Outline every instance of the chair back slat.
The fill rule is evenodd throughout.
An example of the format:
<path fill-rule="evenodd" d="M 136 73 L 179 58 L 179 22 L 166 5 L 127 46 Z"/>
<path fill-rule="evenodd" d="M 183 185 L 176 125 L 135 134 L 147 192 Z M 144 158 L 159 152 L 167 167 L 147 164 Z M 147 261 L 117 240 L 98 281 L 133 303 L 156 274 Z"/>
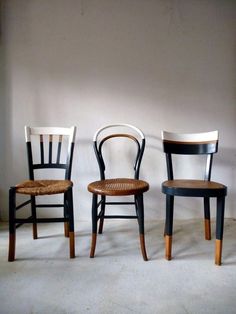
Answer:
<path fill-rule="evenodd" d="M 53 140 L 53 136 L 51 133 L 49 136 L 49 158 L 48 159 L 50 165 L 52 162 L 52 150 Z"/>
<path fill-rule="evenodd" d="M 44 164 L 44 147 L 43 136 L 44 135 L 40 134 L 40 152 L 41 160 L 41 164 Z"/>
<path fill-rule="evenodd" d="M 41 127 L 31 127 L 25 126 L 25 136 L 27 145 L 28 159 L 30 179 L 34 180 L 34 170 L 39 169 L 49 168 L 54 169 L 65 169 L 65 179 L 70 179 L 71 175 L 72 163 L 74 147 L 74 143 L 76 131 L 76 127 L 67 128 Z M 34 162 L 31 139 L 32 141 L 32 136 L 39 136 L 40 149 L 39 154 L 40 158 L 40 162 Z M 68 148 L 66 151 L 66 158 L 64 162 L 61 161 L 62 145 L 62 141 L 64 137 L 67 140 Z M 47 148 L 45 151 L 45 145 L 48 141 L 48 162 L 45 153 L 47 153 Z M 57 142 L 58 142 L 54 149 L 53 142 Z M 63 153 L 65 146 L 63 143 Z M 55 153 L 55 159 L 53 156 Z"/>
<path fill-rule="evenodd" d="M 59 135 L 59 138 L 57 152 L 57 156 L 56 163 L 58 163 L 59 165 L 60 161 L 61 149 L 62 144 L 62 140 L 63 136 L 61 135 Z"/>

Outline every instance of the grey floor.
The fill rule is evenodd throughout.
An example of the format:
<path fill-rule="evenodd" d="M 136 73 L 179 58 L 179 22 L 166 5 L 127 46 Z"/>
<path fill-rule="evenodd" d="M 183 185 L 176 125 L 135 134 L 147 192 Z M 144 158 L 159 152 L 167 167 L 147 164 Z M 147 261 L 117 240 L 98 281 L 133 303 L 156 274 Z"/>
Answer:
<path fill-rule="evenodd" d="M 214 265 L 214 241 L 205 241 L 203 235 L 203 225 L 201 220 L 175 221 L 175 229 L 173 247 L 173 260 L 168 262 L 164 258 L 163 222 L 158 221 L 154 222 L 146 221 L 146 242 L 149 258 L 148 262 L 143 261 L 140 254 L 136 221 L 107 221 L 105 227 L 104 234 L 99 236 L 97 244 L 96 256 L 93 260 L 88 257 L 90 242 L 90 222 L 80 222 L 76 224 L 76 259 L 68 260 L 68 241 L 62 236 L 62 224 L 45 224 L 39 226 L 39 240 L 32 240 L 30 226 L 24 226 L 17 230 L 16 261 L 12 263 L 7 262 L 8 233 L 6 224 L 2 224 L 0 228 L 0 314 L 19 313 L 25 314 L 32 313 L 56 314 L 65 313 L 94 313 L 98 314 L 115 313 L 172 313 L 176 314 L 189 313 L 236 313 L 236 221 L 232 219 L 226 219 L 225 226 L 223 257 L 223 263 L 221 267 Z"/>

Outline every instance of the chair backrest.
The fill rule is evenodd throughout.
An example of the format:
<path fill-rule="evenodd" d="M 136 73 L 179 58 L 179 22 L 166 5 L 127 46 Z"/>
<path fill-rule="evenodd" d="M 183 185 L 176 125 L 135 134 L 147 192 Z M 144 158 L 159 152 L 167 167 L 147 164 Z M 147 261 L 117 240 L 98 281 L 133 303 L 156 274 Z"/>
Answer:
<path fill-rule="evenodd" d="M 33 127 L 25 126 L 25 137 L 27 149 L 28 160 L 29 174 L 29 178 L 34 181 L 34 170 L 39 169 L 51 168 L 52 169 L 65 169 L 65 179 L 70 180 L 71 176 L 72 163 L 76 130 L 75 126 L 68 128 L 46 127 Z M 38 137 L 39 153 L 40 155 L 39 162 L 34 162 L 34 158 L 32 150 L 32 145 L 31 141 L 34 136 Z M 66 160 L 62 162 L 61 154 L 63 142 L 65 138 L 67 146 Z M 46 151 L 47 153 L 48 156 L 46 156 Z"/>
<path fill-rule="evenodd" d="M 208 155 L 206 164 L 204 180 L 210 180 L 211 176 L 212 163 L 213 159 L 213 154 L 218 151 L 218 131 L 214 131 L 201 133 L 194 133 L 184 134 L 162 131 L 163 148 L 166 155 L 167 171 L 169 180 L 173 180 L 173 170 L 172 159 L 171 154 L 194 155 L 198 155 L 203 154 Z"/>
<path fill-rule="evenodd" d="M 101 180 L 105 180 L 105 165 L 102 153 L 102 149 L 103 145 L 106 141 L 111 139 L 114 138 L 127 138 L 135 142 L 137 146 L 137 152 L 134 165 L 134 178 L 139 180 L 139 176 L 140 166 L 142 160 L 143 154 L 145 147 L 145 137 L 142 131 L 136 127 L 128 124 L 124 124 L 120 123 L 121 124 L 114 124 L 105 126 L 98 129 L 94 135 L 93 142 L 95 152 L 99 167 Z M 100 136 L 102 132 L 108 129 L 113 128 L 118 128 L 116 127 L 128 128 L 138 134 L 138 137 L 137 137 L 130 133 L 113 133 L 113 131 L 110 135 L 106 135 L 105 137 Z M 100 137 L 100 140 L 97 139 Z"/>

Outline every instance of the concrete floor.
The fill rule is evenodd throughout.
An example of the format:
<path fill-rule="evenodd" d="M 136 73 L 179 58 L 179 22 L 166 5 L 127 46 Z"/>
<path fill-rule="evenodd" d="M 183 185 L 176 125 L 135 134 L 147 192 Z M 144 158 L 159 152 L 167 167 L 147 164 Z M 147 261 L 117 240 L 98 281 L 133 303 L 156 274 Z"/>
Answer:
<path fill-rule="evenodd" d="M 153 222 L 146 221 L 146 242 L 149 258 L 149 262 L 144 262 L 140 254 L 136 221 L 106 221 L 103 235 L 98 236 L 96 255 L 94 259 L 89 259 L 90 233 L 90 222 L 79 222 L 76 226 L 76 259 L 72 260 L 68 259 L 68 241 L 62 235 L 62 224 L 44 224 L 39 226 L 39 240 L 32 240 L 30 226 L 24 226 L 17 230 L 16 261 L 12 263 L 7 262 L 7 254 L 8 238 L 7 225 L 1 225 L 0 232 L 0 314 L 35 313 L 53 314 L 70 313 L 93 313 L 97 314 L 116 313 L 166 313 L 170 314 L 197 313 L 236 313 L 236 221 L 228 218 L 225 222 L 225 228 L 223 254 L 223 263 L 221 267 L 214 265 L 214 241 L 205 241 L 203 235 L 203 224 L 201 220 L 181 221 L 175 221 L 175 231 L 173 245 L 173 260 L 168 262 L 164 258 L 163 223 L 159 221 Z"/>

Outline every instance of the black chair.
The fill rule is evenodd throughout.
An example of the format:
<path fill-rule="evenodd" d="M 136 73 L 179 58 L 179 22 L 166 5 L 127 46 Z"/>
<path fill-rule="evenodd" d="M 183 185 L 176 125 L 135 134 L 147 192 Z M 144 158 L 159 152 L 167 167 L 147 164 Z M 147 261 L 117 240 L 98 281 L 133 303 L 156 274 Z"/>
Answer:
<path fill-rule="evenodd" d="M 215 264 L 221 265 L 222 247 L 224 220 L 225 198 L 227 194 L 227 187 L 219 183 L 211 181 L 211 172 L 212 168 L 213 154 L 217 152 L 218 148 L 218 131 L 188 134 L 179 134 L 162 131 L 163 147 L 166 157 L 168 180 L 162 183 L 162 191 L 166 196 L 166 214 L 165 233 L 166 259 L 171 260 L 172 237 L 174 204 L 174 196 L 199 197 L 204 197 L 205 236 L 205 240 L 211 240 L 210 208 L 210 198 L 213 197 L 217 199 L 216 230 Z M 172 154 L 193 155 L 203 154 L 207 155 L 207 159 L 204 180 L 178 180 L 174 179 L 172 161 Z"/>
<path fill-rule="evenodd" d="M 60 222 L 64 222 L 64 232 L 66 237 L 69 237 L 70 251 L 70 258 L 75 258 L 74 237 L 73 199 L 72 190 L 73 184 L 71 180 L 72 160 L 73 156 L 76 127 L 66 128 L 44 127 L 31 127 L 25 126 L 25 136 L 28 159 L 29 175 L 29 180 L 20 183 L 10 188 L 9 193 L 9 250 L 8 261 L 14 261 L 15 254 L 16 229 L 25 223 L 33 223 L 33 239 L 37 239 L 37 223 Z M 35 171 L 48 168 L 53 169 L 64 170 L 65 174 L 63 180 L 35 180 Z M 61 207 L 64 211 L 63 217 L 57 218 L 37 218 L 36 208 L 52 208 L 54 207 Z M 63 204 L 48 204 L 36 203 L 36 199 L 46 195 L 54 195 L 57 194 L 64 194 L 64 199 Z M 16 218 L 16 211 L 29 204 L 31 205 L 31 216 L 27 218 Z M 16 194 L 22 194 L 29 195 L 30 199 L 17 206 L 16 205 Z M 63 153 L 66 149 L 66 156 L 63 161 Z M 45 157 L 47 151 L 48 158 Z M 52 144 L 57 141 L 56 145 Z"/>
<path fill-rule="evenodd" d="M 144 217 L 143 194 L 145 192 L 149 189 L 148 183 L 139 179 L 139 174 L 140 166 L 145 146 L 145 138 L 143 133 L 137 128 L 133 126 L 125 124 L 119 124 L 115 125 L 109 125 L 102 128 L 97 131 L 94 136 L 94 148 L 100 171 L 100 180 L 89 184 L 87 189 L 93 194 L 92 207 L 92 239 L 90 257 L 93 258 L 95 253 L 97 234 L 97 221 L 100 220 L 99 233 L 102 234 L 104 219 L 137 219 L 139 224 L 140 242 L 142 255 L 144 260 L 147 261 L 147 256 L 145 247 L 144 228 Z M 102 153 L 103 144 L 108 140 L 114 139 L 115 138 L 127 138 L 135 142 L 137 149 L 137 154 L 134 166 L 134 179 L 128 178 L 121 178 L 105 179 L 105 165 Z M 132 216 L 125 215 L 105 215 L 105 209 L 106 205 L 135 205 L 136 215 Z M 99 145 L 97 139 L 101 132 L 109 128 L 113 128 L 115 127 L 121 127 L 130 128 L 137 133 L 138 133 L 141 139 L 139 140 L 131 134 L 121 134 L 113 133 L 100 139 Z M 132 194 L 134 197 L 134 202 L 108 202 L 105 198 L 112 196 L 127 196 Z M 100 195 L 101 199 L 98 203 L 98 197 Z M 99 205 L 101 209 L 98 215 L 98 211 Z"/>

